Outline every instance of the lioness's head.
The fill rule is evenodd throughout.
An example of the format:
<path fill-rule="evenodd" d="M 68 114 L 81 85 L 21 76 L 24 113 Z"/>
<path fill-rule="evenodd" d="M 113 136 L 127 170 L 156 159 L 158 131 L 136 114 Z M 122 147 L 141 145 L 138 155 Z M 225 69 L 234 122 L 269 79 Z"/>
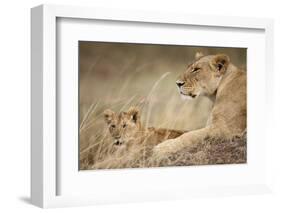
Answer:
<path fill-rule="evenodd" d="M 105 110 L 104 113 L 104 119 L 108 126 L 110 134 L 114 140 L 114 145 L 120 145 L 125 144 L 136 137 L 136 134 L 140 131 L 141 127 L 140 118 L 140 113 L 139 109 L 135 107 L 131 107 L 127 112 L 122 112 L 118 114 L 109 109 Z"/>
<path fill-rule="evenodd" d="M 201 53 L 196 53 L 195 57 L 195 61 L 189 65 L 184 73 L 181 74 L 176 82 L 178 88 L 182 98 L 185 99 L 193 99 L 201 95 L 205 95 L 209 96 L 215 93 L 219 85 L 220 81 L 222 77 L 225 73 L 230 62 L 230 60 L 228 56 L 224 54 L 210 55 L 205 56 Z"/>

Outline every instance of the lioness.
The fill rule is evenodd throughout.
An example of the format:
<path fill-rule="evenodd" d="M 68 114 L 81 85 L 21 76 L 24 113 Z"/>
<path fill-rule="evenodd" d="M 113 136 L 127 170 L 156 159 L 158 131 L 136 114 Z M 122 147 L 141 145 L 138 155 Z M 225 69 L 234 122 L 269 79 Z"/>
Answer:
<path fill-rule="evenodd" d="M 208 96 L 214 103 L 206 125 L 204 128 L 188 132 L 174 139 L 171 139 L 163 142 L 154 147 L 153 151 L 154 157 L 162 157 L 168 154 L 176 152 L 184 148 L 188 150 L 188 147 L 192 148 L 207 138 L 215 137 L 227 139 L 240 134 L 245 130 L 247 113 L 246 106 L 246 72 L 237 68 L 237 67 L 230 62 L 230 58 L 226 54 L 209 55 L 205 56 L 201 53 L 196 53 L 194 62 L 189 65 L 184 73 L 181 74 L 176 82 L 180 94 L 183 99 L 190 100 L 196 99 L 199 96 Z"/>
<path fill-rule="evenodd" d="M 178 130 L 171 130 L 159 128 L 150 127 L 148 128 L 144 128 L 141 123 L 140 114 L 140 110 L 136 107 L 132 107 L 126 112 L 122 112 L 118 114 L 109 109 L 104 111 L 104 118 L 109 128 L 109 132 L 113 139 L 113 144 L 120 147 L 124 145 L 127 149 L 131 146 L 138 145 L 145 145 L 154 146 L 168 139 L 176 138 L 185 132 Z"/>

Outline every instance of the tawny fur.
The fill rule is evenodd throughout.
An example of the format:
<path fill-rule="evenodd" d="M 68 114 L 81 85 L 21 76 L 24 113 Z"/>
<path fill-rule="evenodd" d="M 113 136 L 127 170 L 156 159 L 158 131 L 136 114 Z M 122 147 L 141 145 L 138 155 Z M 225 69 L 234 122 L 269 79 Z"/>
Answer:
<path fill-rule="evenodd" d="M 105 121 L 108 126 L 109 133 L 112 138 L 112 143 L 115 148 L 115 153 L 113 153 L 106 159 L 100 162 L 97 162 L 92 168 L 117 168 L 121 165 L 125 165 L 127 158 L 128 160 L 128 155 L 134 155 L 134 152 L 143 152 L 144 155 L 156 145 L 166 140 L 171 139 L 178 137 L 184 133 L 184 131 L 150 127 L 144 128 L 141 122 L 141 117 L 139 109 L 136 107 L 132 107 L 126 112 L 116 113 L 109 109 L 104 111 L 104 117 Z M 122 157 L 125 156 L 126 158 Z"/>
<path fill-rule="evenodd" d="M 180 76 L 177 82 L 181 96 L 185 99 L 193 99 L 199 96 L 206 96 L 214 101 L 213 107 L 206 125 L 204 128 L 188 132 L 176 138 L 165 141 L 156 146 L 153 151 L 154 157 L 159 158 L 167 156 L 168 154 L 175 153 L 184 149 L 187 150 L 197 146 L 209 137 L 214 138 L 228 139 L 240 134 L 246 129 L 247 106 L 246 99 L 246 71 L 241 70 L 231 63 L 229 57 L 223 54 L 203 56 L 202 54 L 197 54 L 193 63 L 188 66 L 186 71 Z"/>
<path fill-rule="evenodd" d="M 183 134 L 184 131 L 177 130 L 173 130 L 161 128 L 156 128 L 152 127 L 144 128 L 141 122 L 141 118 L 140 111 L 137 107 L 132 107 L 126 112 L 122 112 L 118 114 L 110 110 L 105 110 L 104 114 L 105 120 L 108 126 L 109 132 L 113 139 L 113 143 L 119 140 L 120 144 L 115 145 L 124 145 L 128 147 L 135 145 L 144 145 L 142 144 L 153 146 L 157 145 L 165 140 L 175 138 Z"/>

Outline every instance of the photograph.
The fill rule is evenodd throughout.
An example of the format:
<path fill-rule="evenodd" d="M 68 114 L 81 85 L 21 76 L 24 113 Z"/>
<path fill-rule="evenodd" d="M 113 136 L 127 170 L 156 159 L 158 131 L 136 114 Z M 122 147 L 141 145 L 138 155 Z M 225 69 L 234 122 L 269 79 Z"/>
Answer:
<path fill-rule="evenodd" d="M 78 69 L 79 99 L 78 125 L 79 141 L 79 170 L 119 169 L 182 166 L 217 165 L 226 164 L 242 164 L 247 163 L 247 48 L 176 45 L 107 42 L 93 41 L 78 41 L 78 47 L 79 65 Z"/>

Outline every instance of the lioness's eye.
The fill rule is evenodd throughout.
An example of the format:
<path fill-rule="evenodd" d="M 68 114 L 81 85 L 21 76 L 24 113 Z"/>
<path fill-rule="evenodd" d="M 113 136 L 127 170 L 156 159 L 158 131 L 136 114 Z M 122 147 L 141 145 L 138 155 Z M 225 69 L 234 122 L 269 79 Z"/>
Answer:
<path fill-rule="evenodd" d="M 126 124 L 123 124 L 123 128 L 127 127 L 126 126 Z"/>
<path fill-rule="evenodd" d="M 191 73 L 193 73 L 201 69 L 198 67 L 195 68 L 194 67 L 191 71 Z"/>
<path fill-rule="evenodd" d="M 115 128 L 116 127 L 113 123 L 111 126 L 111 128 Z"/>

